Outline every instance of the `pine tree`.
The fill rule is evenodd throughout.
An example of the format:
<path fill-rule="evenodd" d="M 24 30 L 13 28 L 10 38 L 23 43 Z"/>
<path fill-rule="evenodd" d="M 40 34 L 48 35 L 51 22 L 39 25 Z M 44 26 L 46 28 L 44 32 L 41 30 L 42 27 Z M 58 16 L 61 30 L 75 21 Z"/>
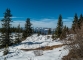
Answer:
<path fill-rule="evenodd" d="M 67 30 L 66 24 L 63 28 L 62 33 L 60 37 L 60 39 L 62 39 L 66 38 Z"/>
<path fill-rule="evenodd" d="M 59 38 L 61 36 L 63 27 L 62 16 L 60 15 L 58 20 L 57 27 L 55 33 L 56 37 Z"/>
<path fill-rule="evenodd" d="M 32 30 L 31 25 L 32 25 L 30 21 L 30 18 L 27 18 L 25 26 L 25 29 L 23 33 L 24 38 L 25 38 L 32 35 Z"/>
<path fill-rule="evenodd" d="M 81 13 L 80 17 L 79 21 L 81 22 L 79 23 L 83 22 L 83 15 Z"/>
<path fill-rule="evenodd" d="M 77 14 L 75 14 L 73 24 L 72 23 L 72 28 L 74 31 L 75 33 L 75 30 L 79 28 L 78 22 L 78 18 Z"/>
<path fill-rule="evenodd" d="M 4 18 L 0 21 L 2 21 L 2 27 L 4 31 L 3 30 L 3 35 L 4 37 L 2 39 L 3 42 L 2 42 L 4 46 L 9 45 L 11 44 L 10 37 L 11 32 L 10 31 L 11 24 L 10 23 L 12 22 L 11 17 L 12 17 L 10 9 L 6 9 L 6 12 L 4 14 Z"/>
<path fill-rule="evenodd" d="M 83 17 L 81 13 L 78 23 L 79 28 L 81 28 L 83 21 Z"/>
<path fill-rule="evenodd" d="M 17 28 L 16 34 L 16 38 L 15 43 L 20 43 L 21 41 L 21 34 L 20 23 Z"/>
<path fill-rule="evenodd" d="M 67 34 L 69 34 L 69 28 L 67 26 L 66 29 Z"/>
<path fill-rule="evenodd" d="M 48 33 L 50 36 L 51 32 L 51 28 L 49 28 Z"/>

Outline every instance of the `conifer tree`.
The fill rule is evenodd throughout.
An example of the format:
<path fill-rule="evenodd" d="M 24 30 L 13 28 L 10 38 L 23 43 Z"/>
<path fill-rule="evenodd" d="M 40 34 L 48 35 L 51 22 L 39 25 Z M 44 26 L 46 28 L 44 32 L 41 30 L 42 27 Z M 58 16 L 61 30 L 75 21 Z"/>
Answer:
<path fill-rule="evenodd" d="M 10 23 L 12 22 L 11 17 L 12 17 L 10 9 L 6 9 L 6 12 L 4 14 L 4 18 L 0 21 L 2 21 L 2 27 L 4 31 L 3 30 L 2 43 L 4 46 L 9 45 L 11 44 L 10 37 L 11 32 L 10 31 L 11 24 Z"/>
<path fill-rule="evenodd" d="M 81 28 L 83 21 L 83 17 L 81 13 L 78 24 L 79 28 Z"/>
<path fill-rule="evenodd" d="M 56 37 L 59 38 L 61 36 L 63 27 L 62 17 L 63 16 L 59 15 L 57 26 L 55 33 Z"/>
<path fill-rule="evenodd" d="M 51 34 L 51 28 L 48 29 L 48 34 Z"/>
<path fill-rule="evenodd" d="M 62 39 L 66 38 L 67 30 L 66 24 L 63 28 L 62 33 L 60 37 L 60 39 Z"/>
<path fill-rule="evenodd" d="M 69 28 L 67 26 L 66 29 L 67 34 L 69 34 Z"/>
<path fill-rule="evenodd" d="M 73 24 L 72 23 L 72 28 L 75 32 L 75 29 L 78 29 L 79 27 L 78 22 L 78 18 L 77 14 L 75 14 Z"/>
<path fill-rule="evenodd" d="M 23 33 L 24 38 L 25 38 L 32 35 L 32 30 L 31 25 L 32 25 L 30 21 L 30 18 L 27 18 L 25 26 L 25 29 Z"/>
<path fill-rule="evenodd" d="M 17 28 L 16 36 L 16 40 L 15 43 L 20 43 L 21 41 L 21 33 L 20 35 L 21 32 L 20 27 L 20 23 Z"/>

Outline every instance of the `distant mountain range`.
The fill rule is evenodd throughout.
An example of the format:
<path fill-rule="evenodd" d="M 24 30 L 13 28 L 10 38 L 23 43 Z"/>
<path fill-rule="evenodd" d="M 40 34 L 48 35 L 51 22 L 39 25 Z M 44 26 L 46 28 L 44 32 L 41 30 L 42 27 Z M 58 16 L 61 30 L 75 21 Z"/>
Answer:
<path fill-rule="evenodd" d="M 55 31 L 55 29 L 49 28 L 47 28 L 38 27 L 34 28 L 31 29 L 35 29 L 33 30 L 37 33 L 39 31 L 41 31 L 41 33 L 48 34 L 48 30 L 51 29 L 52 35 Z M 24 30 L 24 27 L 23 28 Z"/>
<path fill-rule="evenodd" d="M 52 35 L 54 33 L 55 29 L 49 28 L 44 28 L 38 27 L 33 30 L 36 32 L 41 31 L 41 33 L 48 34 L 48 30 L 51 29 Z"/>

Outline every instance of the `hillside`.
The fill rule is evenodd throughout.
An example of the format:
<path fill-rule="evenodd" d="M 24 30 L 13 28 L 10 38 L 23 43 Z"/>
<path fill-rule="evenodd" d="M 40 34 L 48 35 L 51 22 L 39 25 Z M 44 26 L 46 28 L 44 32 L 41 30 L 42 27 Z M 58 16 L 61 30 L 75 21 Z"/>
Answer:
<path fill-rule="evenodd" d="M 62 44 L 64 43 L 62 42 L 58 39 L 56 40 L 52 40 L 51 35 L 42 35 L 38 36 L 35 34 L 29 37 L 27 37 L 27 39 L 23 41 L 19 44 L 14 45 L 9 47 L 9 53 L 7 55 L 3 56 L 3 50 L 5 49 L 0 49 L 0 60 L 4 60 L 5 57 L 7 60 L 24 60 L 22 59 L 27 60 L 61 60 L 62 57 L 68 54 L 69 51 L 67 49 L 63 49 L 65 48 L 65 45 Z M 43 50 L 37 49 L 35 48 L 42 48 L 48 46 L 52 47 L 53 46 L 57 46 L 58 45 L 62 45 L 64 46 L 59 47 L 55 47 L 52 49 Z M 39 56 L 36 56 L 35 54 L 34 55 L 35 51 L 39 51 L 43 54 Z M 21 49 L 35 49 L 37 50 L 32 50 L 26 51 Z M 39 53 L 37 52 L 36 53 Z"/>

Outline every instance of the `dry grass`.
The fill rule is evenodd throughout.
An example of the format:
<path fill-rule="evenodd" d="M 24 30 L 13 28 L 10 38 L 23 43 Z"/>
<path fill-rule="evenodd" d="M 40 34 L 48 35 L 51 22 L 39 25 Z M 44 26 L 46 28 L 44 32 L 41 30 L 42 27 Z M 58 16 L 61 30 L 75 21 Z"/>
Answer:
<path fill-rule="evenodd" d="M 83 35 L 81 31 L 77 31 L 75 36 L 74 37 L 74 38 L 68 46 L 70 50 L 68 55 L 63 57 L 62 60 L 79 60 L 83 60 L 83 36 L 82 38 Z M 72 58 L 73 58 L 74 59 L 72 59 Z"/>
<path fill-rule="evenodd" d="M 82 59 L 83 60 L 83 55 L 82 57 L 81 53 L 79 49 L 77 50 L 72 49 L 72 51 L 71 49 L 68 55 L 63 57 L 62 60 L 72 60 L 72 58 L 76 60 Z"/>
<path fill-rule="evenodd" d="M 63 46 L 63 43 L 62 45 L 58 45 L 50 46 L 46 46 L 41 48 L 31 49 L 20 49 L 26 51 L 38 50 L 53 50 L 54 48 L 58 48 Z"/>

